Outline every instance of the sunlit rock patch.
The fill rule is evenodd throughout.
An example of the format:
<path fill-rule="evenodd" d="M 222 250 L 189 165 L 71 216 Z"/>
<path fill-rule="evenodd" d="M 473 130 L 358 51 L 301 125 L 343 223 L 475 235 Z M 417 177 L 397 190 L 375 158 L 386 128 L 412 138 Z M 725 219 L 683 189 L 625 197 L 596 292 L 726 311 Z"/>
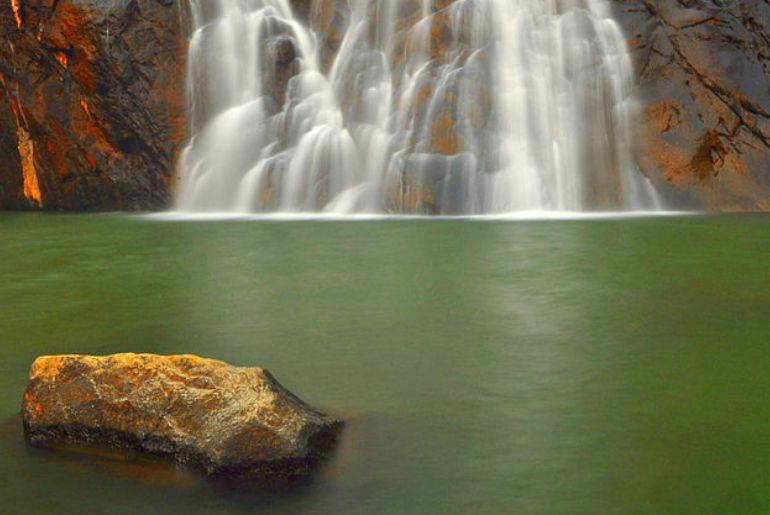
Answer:
<path fill-rule="evenodd" d="M 187 355 L 166 357 L 153 355 L 120 354 L 106 357 L 80 356 L 51 356 L 38 358 L 31 367 L 28 387 L 24 395 L 22 413 L 26 437 L 33 444 L 56 443 L 99 444 L 136 449 L 156 454 L 173 456 L 179 462 L 198 465 L 211 475 L 247 474 L 265 478 L 302 476 L 308 474 L 333 447 L 342 423 L 306 404 L 279 384 L 268 371 L 258 368 L 236 368 L 221 362 Z"/>

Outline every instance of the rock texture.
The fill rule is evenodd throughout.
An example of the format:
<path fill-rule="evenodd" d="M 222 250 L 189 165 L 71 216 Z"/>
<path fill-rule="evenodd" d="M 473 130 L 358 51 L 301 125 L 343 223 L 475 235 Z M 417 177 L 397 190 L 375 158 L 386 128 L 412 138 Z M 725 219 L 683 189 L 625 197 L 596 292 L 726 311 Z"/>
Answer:
<path fill-rule="evenodd" d="M 638 98 L 642 107 L 638 127 L 638 162 L 666 196 L 670 206 L 714 210 L 770 210 L 770 0 L 614 0 L 617 15 L 629 36 L 639 80 Z"/>
<path fill-rule="evenodd" d="M 321 57 L 322 70 L 328 72 L 335 56 L 340 48 L 346 31 L 349 26 L 351 15 L 351 10 L 347 0 L 290 0 L 290 3 L 302 21 L 308 24 L 322 40 L 323 55 Z"/>
<path fill-rule="evenodd" d="M 176 0 L 0 0 L 0 156 L 0 208 L 69 210 L 160 209 L 170 205 L 177 157 L 186 132 L 183 91 L 186 50 L 186 1 Z M 611 4 L 625 30 L 633 53 L 639 84 L 638 161 L 644 173 L 651 177 L 670 207 L 716 210 L 770 210 L 770 0 L 611 0 Z M 429 207 L 437 203 L 436 193 L 446 189 L 440 171 L 454 167 L 468 137 L 454 122 L 464 109 L 474 131 L 483 130 L 490 116 L 488 99 L 481 97 L 457 106 L 447 100 L 448 113 L 427 130 L 430 139 L 420 144 L 436 155 L 436 172 L 418 179 L 405 161 L 404 181 L 392 185 L 392 205 Z M 351 12 L 348 0 L 289 0 L 301 19 L 310 25 L 323 43 L 322 68 L 330 67 L 350 23 Z M 279 30 L 269 48 L 264 74 L 277 105 L 285 100 L 288 81 L 296 72 L 295 49 Z M 446 61 L 448 40 L 463 41 L 464 34 L 454 34 L 441 11 L 454 0 L 432 0 L 437 13 L 431 24 L 431 56 L 438 64 Z M 416 23 L 420 0 L 399 0 L 397 32 Z M 422 94 L 428 99 L 432 85 L 426 83 Z M 371 2 L 372 14 L 379 3 Z"/>
<path fill-rule="evenodd" d="M 285 389 L 265 370 L 257 368 L 236 368 L 221 362 L 187 355 L 165 357 L 153 355 L 121 354 L 107 357 L 77 356 L 54 356 L 38 358 L 31 367 L 28 387 L 23 399 L 22 413 L 26 438 L 33 443 L 56 442 L 93 443 L 134 448 L 152 453 L 172 455 L 180 462 L 200 465 L 210 474 L 252 473 L 269 478 L 302 475 L 309 472 L 335 441 L 342 423 L 310 407 Z"/>
<path fill-rule="evenodd" d="M 176 159 L 185 131 L 183 82 L 187 42 L 182 32 L 184 2 L 157 0 L 0 0 L 0 156 L 0 208 L 40 208 L 52 210 L 131 210 L 164 208 L 169 204 Z"/>

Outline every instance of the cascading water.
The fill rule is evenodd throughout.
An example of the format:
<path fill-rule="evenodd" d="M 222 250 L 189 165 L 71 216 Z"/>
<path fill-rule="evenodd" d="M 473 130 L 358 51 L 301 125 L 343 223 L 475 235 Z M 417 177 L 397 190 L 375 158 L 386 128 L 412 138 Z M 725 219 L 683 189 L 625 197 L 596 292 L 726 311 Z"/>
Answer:
<path fill-rule="evenodd" d="M 189 49 L 188 94 L 191 139 L 181 158 L 180 210 L 187 211 L 479 214 L 537 210 L 568 211 L 657 208 L 654 190 L 634 164 L 631 152 L 630 119 L 633 107 L 628 99 L 632 68 L 622 33 L 610 16 L 608 2 L 600 0 L 273 0 L 190 0 L 194 29 Z M 291 4 L 304 5 L 305 13 L 293 12 Z"/>

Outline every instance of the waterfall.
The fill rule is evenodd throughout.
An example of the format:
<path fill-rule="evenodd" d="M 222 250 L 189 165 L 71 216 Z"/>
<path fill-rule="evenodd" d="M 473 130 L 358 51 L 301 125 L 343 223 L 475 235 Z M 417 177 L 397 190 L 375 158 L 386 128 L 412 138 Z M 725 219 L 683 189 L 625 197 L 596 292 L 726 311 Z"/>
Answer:
<path fill-rule="evenodd" d="M 629 98 L 633 71 L 624 36 L 612 18 L 607 0 L 284 0 L 189 0 L 194 25 L 189 47 L 187 87 L 190 140 L 181 157 L 178 207 L 181 211 L 478 214 L 535 211 L 638 210 L 657 208 L 655 191 L 633 162 L 631 124 L 634 106 Z"/>

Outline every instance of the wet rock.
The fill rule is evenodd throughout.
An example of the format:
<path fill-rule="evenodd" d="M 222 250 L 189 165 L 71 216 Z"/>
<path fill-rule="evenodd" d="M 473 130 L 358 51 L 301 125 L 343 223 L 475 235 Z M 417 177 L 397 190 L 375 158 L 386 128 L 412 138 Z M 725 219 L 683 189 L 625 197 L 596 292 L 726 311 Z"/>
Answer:
<path fill-rule="evenodd" d="M 637 161 L 647 175 L 651 177 L 672 206 L 716 210 L 770 210 L 770 3 L 753 0 L 618 0 L 613 7 L 629 39 L 639 84 L 637 98 L 642 105 L 638 123 Z"/>
<path fill-rule="evenodd" d="M 321 40 L 321 49 L 320 62 L 322 71 L 328 72 L 341 46 L 345 33 L 349 26 L 351 17 L 350 3 L 346 0 L 291 0 L 291 5 L 299 18 L 310 26 Z"/>
<path fill-rule="evenodd" d="M 0 2 L 0 168 L 0 208 L 68 210 L 125 210 L 164 209 L 170 205 L 178 154 L 186 134 L 184 95 L 186 46 L 186 3 L 166 0 L 16 0 Z M 638 85 L 635 98 L 642 105 L 636 122 L 637 162 L 671 207 L 717 210 L 770 210 L 770 4 L 765 0 L 616 0 L 609 2 L 624 29 L 633 54 Z M 383 80 L 377 38 L 382 36 L 376 21 L 385 16 L 393 16 L 393 50 L 387 65 L 396 71 L 418 51 L 428 51 L 433 65 L 424 69 L 413 111 L 414 126 L 409 141 L 403 141 L 410 153 L 434 153 L 450 157 L 473 151 L 485 170 L 496 170 L 489 148 L 478 148 L 496 132 L 488 80 L 494 66 L 481 54 L 470 56 L 472 28 L 490 22 L 477 16 L 483 9 L 473 0 L 432 0 L 427 48 L 418 50 L 424 39 L 409 36 L 421 18 L 422 0 L 368 1 L 368 41 L 346 65 L 345 98 L 353 98 L 358 91 Z M 300 20 L 310 26 L 320 41 L 321 72 L 328 74 L 352 20 L 349 0 L 289 0 Z M 262 86 L 277 107 L 291 98 L 292 80 L 298 72 L 296 33 L 278 24 L 263 31 Z M 405 205 L 431 205 L 437 194 L 404 194 L 408 183 L 421 183 L 408 174 L 397 189 Z M 374 101 L 367 99 L 366 105 L 343 106 L 347 121 L 366 122 Z M 618 188 L 601 177 L 589 186 L 602 199 Z M 203 2 L 204 17 L 213 17 L 214 3 Z M 211 106 L 195 106 L 201 123 Z M 465 65 L 467 74 L 449 73 Z"/>
<path fill-rule="evenodd" d="M 170 203 L 176 158 L 185 135 L 184 76 L 187 41 L 184 33 L 185 3 L 156 0 L 105 1 L 101 0 L 27 0 L 0 2 L 0 156 L 0 208 L 64 210 L 141 210 L 166 208 Z"/>
<path fill-rule="evenodd" d="M 51 443 L 98 444 L 142 450 L 150 453 L 173 456 L 177 461 L 201 466 L 210 475 L 246 474 L 269 478 L 302 476 L 308 473 L 331 448 L 343 424 L 312 408 L 281 386 L 268 371 L 258 368 L 237 368 L 218 361 L 188 355 L 167 357 L 152 355 L 120 354 L 106 357 L 80 356 L 52 356 L 38 358 L 31 367 L 28 387 L 23 399 L 22 415 L 26 437 L 32 444 Z"/>
<path fill-rule="evenodd" d="M 412 154 L 402 159 L 399 170 L 391 178 L 385 208 L 391 213 L 434 215 L 457 215 L 464 214 L 463 210 L 467 203 L 478 205 L 479 201 L 477 183 L 484 180 L 476 171 L 477 166 L 476 157 L 469 153 L 464 153 L 454 156 L 448 156 L 437 154 Z"/>
<path fill-rule="evenodd" d="M 294 38 L 285 35 L 272 38 L 266 41 L 265 57 L 262 68 L 262 81 L 264 90 L 269 93 L 277 105 L 283 105 L 286 99 L 287 89 L 290 79 L 298 74 L 300 70 L 299 64 L 296 60 L 298 53 Z"/>

